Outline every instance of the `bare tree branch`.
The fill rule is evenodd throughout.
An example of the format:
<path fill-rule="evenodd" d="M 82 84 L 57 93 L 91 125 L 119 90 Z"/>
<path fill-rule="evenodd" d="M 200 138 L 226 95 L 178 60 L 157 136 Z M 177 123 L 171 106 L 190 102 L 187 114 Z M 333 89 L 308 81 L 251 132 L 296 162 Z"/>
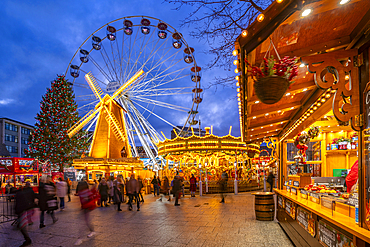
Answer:
<path fill-rule="evenodd" d="M 190 32 L 190 36 L 202 42 L 209 44 L 209 49 L 202 52 L 212 56 L 211 60 L 202 68 L 206 70 L 216 69 L 222 69 L 226 72 L 224 77 L 215 77 L 213 81 L 209 83 L 206 88 L 214 87 L 216 91 L 218 87 L 235 87 L 235 82 L 234 77 L 228 72 L 233 70 L 232 60 L 233 62 L 232 52 L 234 49 L 234 44 L 236 39 L 241 32 L 254 21 L 258 14 L 260 13 L 274 1 L 272 0 L 165 0 L 163 1 L 174 5 L 176 10 L 180 10 L 183 6 L 191 7 L 192 11 L 188 14 L 181 26 L 182 27 L 192 27 L 193 31 Z"/>

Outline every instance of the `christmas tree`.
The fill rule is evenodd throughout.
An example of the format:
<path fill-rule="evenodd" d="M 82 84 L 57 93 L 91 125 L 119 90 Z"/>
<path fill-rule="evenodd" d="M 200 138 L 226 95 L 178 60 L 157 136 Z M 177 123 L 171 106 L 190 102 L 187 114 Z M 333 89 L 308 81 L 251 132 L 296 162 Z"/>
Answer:
<path fill-rule="evenodd" d="M 79 119 L 77 109 L 77 105 L 74 99 L 75 97 L 70 84 L 62 74 L 56 78 L 51 84 L 51 88 L 48 88 L 46 93 L 42 98 L 40 105 L 40 112 L 37 114 L 35 128 L 30 136 L 29 145 L 29 149 L 25 151 L 28 157 L 35 158 L 42 162 L 47 162 L 52 166 L 52 170 L 58 170 L 63 173 L 63 167 L 70 166 L 75 158 L 80 158 L 82 154 L 86 152 L 89 145 L 87 136 L 85 131 L 80 131 L 71 138 L 68 137 L 67 132 Z"/>

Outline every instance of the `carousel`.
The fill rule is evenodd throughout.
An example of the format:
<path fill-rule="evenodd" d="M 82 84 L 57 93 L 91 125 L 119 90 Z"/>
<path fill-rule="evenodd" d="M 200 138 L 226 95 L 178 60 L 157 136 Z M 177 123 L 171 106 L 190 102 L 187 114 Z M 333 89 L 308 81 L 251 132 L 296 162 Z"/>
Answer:
<path fill-rule="evenodd" d="M 206 132 L 205 136 L 199 136 L 195 135 L 193 129 L 191 137 L 182 137 L 175 131 L 176 137 L 173 139 L 166 139 L 158 143 L 158 154 L 167 160 L 166 165 L 161 171 L 163 176 L 167 176 L 170 180 L 177 174 L 184 178 L 185 184 L 185 190 L 189 185 L 188 181 L 193 173 L 198 178 L 200 194 L 207 193 L 219 193 L 218 182 L 223 172 L 227 173 L 229 178 L 228 183 L 228 189 L 230 192 L 247 191 L 259 188 L 254 178 L 256 173 L 252 166 L 252 159 L 259 154 L 259 146 L 255 144 L 247 144 L 237 137 L 231 136 L 231 126 L 228 135 L 221 137 L 213 135 L 212 127 L 205 127 Z"/>

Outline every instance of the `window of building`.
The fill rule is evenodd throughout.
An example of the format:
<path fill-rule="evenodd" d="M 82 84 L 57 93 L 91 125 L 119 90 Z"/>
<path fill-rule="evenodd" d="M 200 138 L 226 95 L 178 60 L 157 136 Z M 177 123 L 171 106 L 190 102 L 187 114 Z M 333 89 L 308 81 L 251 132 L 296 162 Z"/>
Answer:
<path fill-rule="evenodd" d="M 17 133 L 18 129 L 18 126 L 5 122 L 5 129 L 7 130 L 16 131 Z"/>
<path fill-rule="evenodd" d="M 21 127 L 21 130 L 22 134 L 30 135 L 31 130 L 23 127 Z"/>
<path fill-rule="evenodd" d="M 22 142 L 20 143 L 25 144 L 27 145 L 28 143 L 28 138 L 23 138 L 22 136 L 21 141 Z"/>
<path fill-rule="evenodd" d="M 18 143 L 18 137 L 13 135 L 5 134 L 5 141 L 8 141 Z"/>
<path fill-rule="evenodd" d="M 14 146 L 6 146 L 7 150 L 11 153 L 18 153 L 18 147 Z"/>

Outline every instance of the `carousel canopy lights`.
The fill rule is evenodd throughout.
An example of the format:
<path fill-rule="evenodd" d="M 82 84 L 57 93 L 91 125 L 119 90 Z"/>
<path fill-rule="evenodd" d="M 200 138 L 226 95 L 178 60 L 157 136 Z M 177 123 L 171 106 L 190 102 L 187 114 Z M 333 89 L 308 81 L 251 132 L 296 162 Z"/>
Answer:
<path fill-rule="evenodd" d="M 248 31 L 247 30 L 243 30 L 242 32 L 242 36 L 245 37 L 248 35 Z"/>
<path fill-rule="evenodd" d="M 239 80 L 239 76 L 237 75 L 235 78 L 238 81 Z M 237 85 L 238 87 L 239 85 Z M 238 84 L 238 83 L 237 83 Z"/>
<path fill-rule="evenodd" d="M 235 60 L 234 59 L 233 64 L 237 66 L 239 64 L 239 60 Z"/>
<path fill-rule="evenodd" d="M 236 85 L 238 88 L 240 86 L 239 82 L 237 82 Z"/>
<path fill-rule="evenodd" d="M 238 54 L 238 50 L 235 50 L 232 52 L 233 56 L 237 56 Z"/>

